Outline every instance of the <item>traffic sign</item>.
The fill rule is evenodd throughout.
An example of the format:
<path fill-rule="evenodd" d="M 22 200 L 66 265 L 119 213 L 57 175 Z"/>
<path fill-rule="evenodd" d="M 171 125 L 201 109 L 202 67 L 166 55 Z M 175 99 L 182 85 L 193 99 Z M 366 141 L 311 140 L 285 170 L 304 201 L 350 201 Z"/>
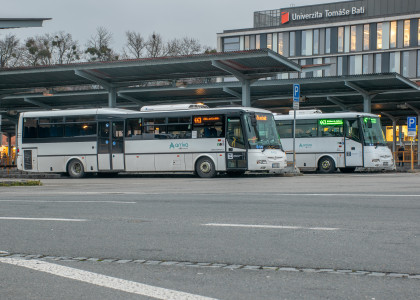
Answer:
<path fill-rule="evenodd" d="M 293 108 L 294 110 L 298 110 L 299 108 L 300 90 L 300 85 L 298 84 L 294 84 L 293 87 Z"/>
<path fill-rule="evenodd" d="M 410 136 L 416 136 L 416 123 L 417 125 L 416 117 L 407 117 L 407 126 L 408 130 L 407 135 Z"/>
<path fill-rule="evenodd" d="M 293 101 L 299 102 L 300 94 L 300 85 L 298 84 L 294 84 L 293 87 Z"/>

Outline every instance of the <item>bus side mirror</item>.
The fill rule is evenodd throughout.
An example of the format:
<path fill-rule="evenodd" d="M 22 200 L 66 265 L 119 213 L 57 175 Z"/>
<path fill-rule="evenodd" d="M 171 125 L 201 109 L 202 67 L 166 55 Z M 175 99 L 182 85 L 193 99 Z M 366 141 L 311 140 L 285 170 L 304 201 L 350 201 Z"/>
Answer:
<path fill-rule="evenodd" d="M 251 114 L 250 116 L 251 120 L 251 124 L 254 128 L 257 124 L 256 114 L 255 116 L 255 114 Z"/>

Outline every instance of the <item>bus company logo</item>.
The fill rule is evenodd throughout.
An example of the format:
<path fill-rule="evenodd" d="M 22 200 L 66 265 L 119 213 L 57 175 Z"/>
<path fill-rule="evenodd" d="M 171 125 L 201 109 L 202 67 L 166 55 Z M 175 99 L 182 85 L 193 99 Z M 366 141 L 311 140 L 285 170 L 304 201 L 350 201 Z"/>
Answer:
<path fill-rule="evenodd" d="M 299 148 L 311 148 L 312 146 L 312 144 L 304 144 L 300 143 L 299 146 Z"/>
<path fill-rule="evenodd" d="M 173 143 L 172 141 L 170 145 L 169 148 L 170 149 L 180 149 L 180 150 L 184 149 L 188 149 L 189 146 L 187 142 Z"/>
<path fill-rule="evenodd" d="M 285 24 L 289 22 L 289 12 L 285 11 L 283 12 L 281 12 L 281 24 Z"/>

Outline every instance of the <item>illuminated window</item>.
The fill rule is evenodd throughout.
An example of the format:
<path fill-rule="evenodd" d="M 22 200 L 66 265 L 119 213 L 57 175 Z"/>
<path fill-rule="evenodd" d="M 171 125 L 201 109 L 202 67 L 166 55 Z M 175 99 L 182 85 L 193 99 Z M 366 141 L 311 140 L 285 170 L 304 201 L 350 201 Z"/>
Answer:
<path fill-rule="evenodd" d="M 370 34 L 370 26 L 369 24 L 365 24 L 364 26 L 363 39 L 363 50 L 369 50 Z"/>
<path fill-rule="evenodd" d="M 383 24 L 381 23 L 377 23 L 377 49 L 382 49 L 383 39 L 382 34 L 383 28 L 382 30 Z"/>
<path fill-rule="evenodd" d="M 420 18 L 418 21 L 418 45 L 420 45 Z"/>
<path fill-rule="evenodd" d="M 396 48 L 397 42 L 397 23 L 398 22 L 394 21 L 390 23 L 390 48 Z"/>
<path fill-rule="evenodd" d="M 406 47 L 410 46 L 410 20 L 405 20 L 404 23 L 404 47 Z"/>
<path fill-rule="evenodd" d="M 284 46 L 283 33 L 278 33 L 278 53 L 282 55 L 284 54 Z"/>
<path fill-rule="evenodd" d="M 256 35 L 256 49 L 260 49 L 260 35 Z"/>
<path fill-rule="evenodd" d="M 344 48 L 344 27 L 339 27 L 338 30 L 338 52 L 343 52 Z"/>
<path fill-rule="evenodd" d="M 267 48 L 272 50 L 272 34 L 267 34 Z"/>
<path fill-rule="evenodd" d="M 356 51 L 356 26 L 351 26 L 351 36 L 350 47 L 350 51 Z"/>

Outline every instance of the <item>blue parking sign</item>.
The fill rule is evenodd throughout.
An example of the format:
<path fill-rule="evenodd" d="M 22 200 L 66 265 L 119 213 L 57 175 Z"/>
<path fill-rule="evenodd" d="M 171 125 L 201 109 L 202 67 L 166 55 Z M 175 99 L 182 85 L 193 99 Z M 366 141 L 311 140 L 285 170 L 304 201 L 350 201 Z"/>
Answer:
<path fill-rule="evenodd" d="M 416 131 L 416 117 L 407 117 L 407 121 L 408 131 Z"/>
<path fill-rule="evenodd" d="M 293 101 L 295 101 L 299 102 L 300 94 L 300 85 L 298 84 L 294 84 L 293 87 Z"/>
<path fill-rule="evenodd" d="M 408 134 L 406 135 L 411 136 L 416 136 L 416 123 L 417 125 L 416 117 L 407 117 L 407 122 Z"/>

